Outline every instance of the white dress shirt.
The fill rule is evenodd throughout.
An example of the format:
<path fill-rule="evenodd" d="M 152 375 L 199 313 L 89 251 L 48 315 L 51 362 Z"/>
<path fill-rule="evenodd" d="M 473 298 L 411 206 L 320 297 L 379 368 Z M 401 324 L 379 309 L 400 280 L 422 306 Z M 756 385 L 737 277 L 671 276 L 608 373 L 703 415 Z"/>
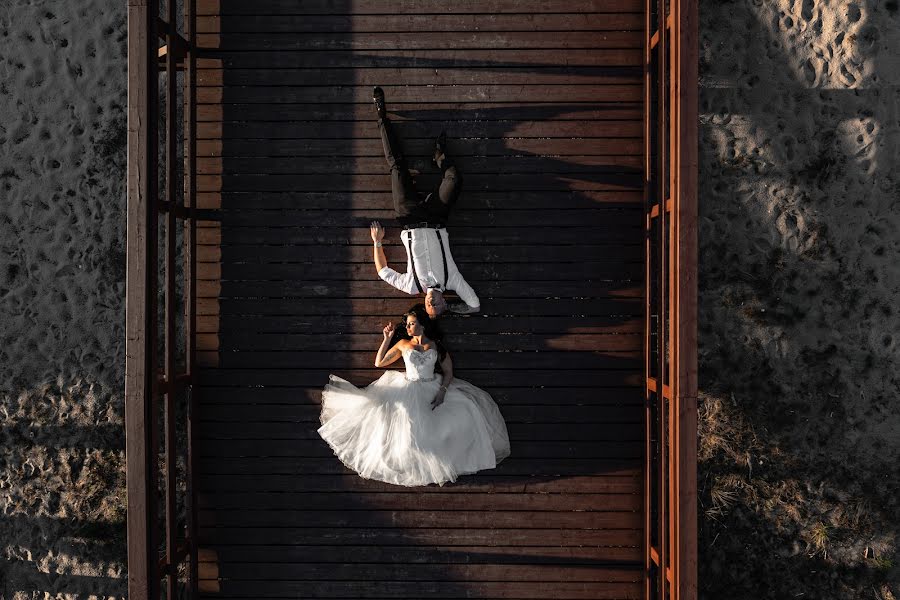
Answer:
<path fill-rule="evenodd" d="M 429 288 L 455 291 L 461 300 L 473 309 L 481 307 L 479 299 L 473 290 L 461 275 L 450 251 L 447 229 L 440 229 L 440 234 L 443 239 L 443 245 L 446 256 L 448 273 L 444 273 L 441 245 L 436 229 L 418 228 L 410 230 L 402 230 L 400 236 L 407 253 L 407 272 L 402 274 L 386 265 L 378 273 L 380 278 L 397 289 L 411 295 L 415 295 L 419 293 L 413 277 L 413 265 L 424 293 Z"/>

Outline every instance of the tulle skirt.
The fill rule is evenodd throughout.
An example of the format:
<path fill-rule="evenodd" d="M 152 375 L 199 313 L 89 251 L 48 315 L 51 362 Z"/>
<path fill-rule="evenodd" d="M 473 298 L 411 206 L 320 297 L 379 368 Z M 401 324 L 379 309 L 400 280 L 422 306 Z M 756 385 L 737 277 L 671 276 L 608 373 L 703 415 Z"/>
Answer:
<path fill-rule="evenodd" d="M 389 370 L 363 389 L 333 374 L 323 391 L 319 433 L 343 464 L 365 478 L 403 486 L 422 486 L 435 483 L 455 482 L 458 476 L 493 468 L 511 453 L 506 424 L 497 405 L 487 392 L 461 379 L 453 378 L 441 404 L 432 410 L 431 404 L 441 385 L 440 375 L 431 380 L 409 381 L 402 371 Z"/>

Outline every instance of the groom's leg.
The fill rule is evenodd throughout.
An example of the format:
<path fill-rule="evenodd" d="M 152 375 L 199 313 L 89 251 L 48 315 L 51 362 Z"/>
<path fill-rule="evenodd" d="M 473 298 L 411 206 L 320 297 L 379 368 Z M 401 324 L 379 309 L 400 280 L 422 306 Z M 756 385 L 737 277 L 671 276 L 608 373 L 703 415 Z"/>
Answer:
<path fill-rule="evenodd" d="M 392 194 L 395 213 L 398 220 L 403 221 L 416 218 L 414 216 L 418 209 L 418 201 L 413 182 L 400 146 L 393 131 L 391 122 L 386 118 L 378 118 L 378 125 L 386 158 L 391 172 Z"/>
<path fill-rule="evenodd" d="M 412 180 L 411 174 L 404 163 L 399 163 L 391 167 L 391 179 L 393 203 L 396 217 L 401 223 L 422 221 L 423 219 L 418 215 L 421 211 Z"/>
<path fill-rule="evenodd" d="M 378 118 L 377 122 L 383 146 L 385 156 L 389 167 L 393 168 L 396 164 L 405 162 L 402 149 L 396 137 L 392 124 L 388 118 Z"/>
<path fill-rule="evenodd" d="M 435 161 L 442 172 L 442 180 L 429 196 L 426 206 L 429 220 L 441 221 L 446 222 L 449 217 L 450 210 L 459 198 L 462 188 L 462 176 L 453 160 L 445 155 L 442 155 Z"/>
<path fill-rule="evenodd" d="M 463 179 L 458 169 L 453 160 L 445 156 L 438 163 L 442 171 L 443 175 L 436 194 L 441 204 L 445 207 L 448 214 L 450 209 L 456 202 L 461 192 Z"/>

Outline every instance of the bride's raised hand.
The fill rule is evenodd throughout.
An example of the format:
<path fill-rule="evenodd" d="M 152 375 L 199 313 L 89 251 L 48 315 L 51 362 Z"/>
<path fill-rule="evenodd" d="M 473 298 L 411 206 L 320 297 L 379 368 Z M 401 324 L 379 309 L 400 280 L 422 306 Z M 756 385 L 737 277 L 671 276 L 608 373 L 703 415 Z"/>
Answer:
<path fill-rule="evenodd" d="M 395 327 L 394 323 L 388 323 L 383 329 L 384 340 L 390 340 L 393 335 Z"/>

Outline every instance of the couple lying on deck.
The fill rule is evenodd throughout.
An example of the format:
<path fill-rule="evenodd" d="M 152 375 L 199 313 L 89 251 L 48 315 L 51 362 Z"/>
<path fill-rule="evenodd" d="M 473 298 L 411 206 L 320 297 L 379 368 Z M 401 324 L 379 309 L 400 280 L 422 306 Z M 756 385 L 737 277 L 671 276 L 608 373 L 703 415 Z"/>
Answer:
<path fill-rule="evenodd" d="M 445 222 L 461 190 L 462 178 L 446 153 L 446 141 L 443 132 L 437 140 L 432 161 L 444 174 L 439 187 L 423 198 L 419 197 L 386 115 L 383 91 L 376 86 L 373 97 L 385 154 L 390 169 L 395 213 L 403 229 L 400 236 L 408 255 L 407 272 L 402 275 L 389 267 L 381 244 L 385 232 L 377 220 L 369 226 L 374 244 L 374 261 L 380 278 L 409 295 L 425 294 L 425 303 L 410 308 L 399 327 L 389 323 L 383 330 L 384 338 L 374 360 L 375 367 L 389 366 L 402 356 L 407 371 L 389 370 L 363 389 L 332 374 L 323 392 L 319 433 L 343 463 L 363 477 L 403 486 L 416 486 L 457 481 L 457 476 L 493 468 L 511 453 L 506 423 L 490 394 L 468 382 L 454 377 L 450 356 L 443 345 L 438 320 L 447 310 L 457 313 L 474 313 L 481 309 L 479 299 L 460 274 L 450 251 Z M 462 301 L 449 305 L 443 296 L 445 290 L 454 290 Z M 439 364 L 441 378 L 434 373 Z"/>

